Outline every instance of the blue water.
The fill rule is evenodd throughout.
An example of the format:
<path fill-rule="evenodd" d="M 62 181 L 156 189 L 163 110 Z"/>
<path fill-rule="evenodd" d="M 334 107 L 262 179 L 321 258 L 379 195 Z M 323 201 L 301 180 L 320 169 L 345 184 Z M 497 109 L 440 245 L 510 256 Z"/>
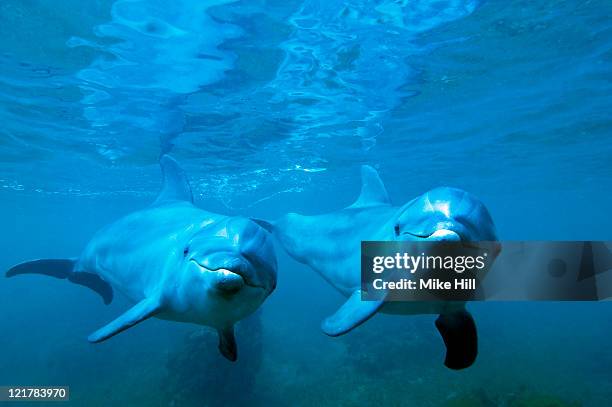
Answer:
<path fill-rule="evenodd" d="M 106 224 L 153 201 L 161 181 L 157 161 L 160 152 L 171 152 L 188 171 L 199 206 L 212 211 L 273 219 L 286 212 L 325 213 L 349 205 L 358 195 L 360 164 L 377 167 L 393 202 L 398 205 L 435 186 L 448 185 L 466 189 L 481 198 L 493 216 L 501 239 L 612 240 L 612 3 L 608 1 L 473 1 L 469 0 L 301 1 L 43 1 L 4 0 L 0 7 L 0 270 L 29 258 L 76 257 L 93 233 Z M 0 385 L 71 385 L 73 406 L 329 405 L 506 406 L 610 405 L 612 398 L 611 303 L 483 303 L 470 305 L 479 328 L 480 352 L 475 366 L 457 373 L 443 368 L 443 344 L 433 326 L 434 316 L 377 316 L 349 335 L 331 339 L 320 333 L 319 322 L 337 308 L 343 299 L 314 273 L 279 251 L 279 286 L 260 312 L 238 327 L 239 361 L 232 365 L 217 355 L 215 335 L 199 327 L 151 320 L 98 346 L 87 343 L 86 336 L 128 307 L 122 299 L 106 307 L 88 290 L 36 275 L 0 281 Z"/>

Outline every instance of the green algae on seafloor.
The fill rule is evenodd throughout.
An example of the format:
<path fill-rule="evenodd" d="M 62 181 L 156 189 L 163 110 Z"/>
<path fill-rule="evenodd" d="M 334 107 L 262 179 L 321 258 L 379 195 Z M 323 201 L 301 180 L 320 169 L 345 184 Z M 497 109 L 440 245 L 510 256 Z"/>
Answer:
<path fill-rule="evenodd" d="M 563 401 L 557 397 L 549 395 L 533 395 L 527 396 L 511 401 L 508 405 L 510 407 L 580 407 L 582 403 L 576 402 L 569 402 Z"/>
<path fill-rule="evenodd" d="M 445 407 L 487 407 L 479 398 L 473 395 L 463 395 L 456 398 L 449 400 L 445 405 Z"/>
<path fill-rule="evenodd" d="M 543 394 L 535 394 L 519 396 L 509 396 L 505 398 L 499 398 L 494 401 L 482 398 L 475 394 L 463 394 L 449 400 L 444 406 L 447 407 L 485 407 L 502 405 L 509 407 L 580 407 L 582 403 L 576 402 L 566 402 L 555 396 Z"/>

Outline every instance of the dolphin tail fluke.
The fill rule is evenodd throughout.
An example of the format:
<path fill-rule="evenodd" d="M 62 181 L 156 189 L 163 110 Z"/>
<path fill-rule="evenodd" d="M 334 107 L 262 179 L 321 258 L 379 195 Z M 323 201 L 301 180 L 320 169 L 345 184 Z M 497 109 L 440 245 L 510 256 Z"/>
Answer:
<path fill-rule="evenodd" d="M 62 279 L 66 279 L 73 271 L 76 260 L 74 259 L 36 259 L 38 260 L 27 261 L 14 266 L 6 272 L 6 277 L 11 277 L 22 274 L 39 274 L 46 275 Z"/>
<path fill-rule="evenodd" d="M 153 316 L 161 311 L 161 301 L 156 298 L 145 298 L 127 311 L 111 322 L 93 333 L 88 337 L 88 341 L 94 343 L 98 343 L 110 338 L 139 323 Z"/>
<path fill-rule="evenodd" d="M 384 303 L 384 301 L 362 301 L 361 296 L 361 290 L 356 290 L 335 314 L 325 319 L 321 326 L 324 333 L 334 337 L 342 335 L 348 332 L 366 321 L 373 316 Z"/>
<path fill-rule="evenodd" d="M 444 364 L 451 369 L 458 370 L 466 368 L 473 364 L 477 355 L 477 333 L 475 323 L 470 313 L 465 310 L 455 312 L 440 314 L 435 323 L 444 341 L 447 350 Z"/>
<path fill-rule="evenodd" d="M 87 287 L 98 293 L 102 298 L 105 304 L 109 304 L 113 298 L 113 291 L 111 286 L 103 280 L 96 274 L 87 272 L 75 271 L 76 259 L 39 259 L 18 264 L 7 271 L 6 277 L 11 277 L 23 274 L 34 274 L 45 275 L 61 279 L 65 279 L 73 283 Z"/>
<path fill-rule="evenodd" d="M 219 345 L 218 347 L 221 354 L 227 359 L 233 362 L 237 360 L 237 345 L 235 339 L 234 331 L 234 327 L 232 326 L 227 328 L 218 330 L 219 340 Z"/>

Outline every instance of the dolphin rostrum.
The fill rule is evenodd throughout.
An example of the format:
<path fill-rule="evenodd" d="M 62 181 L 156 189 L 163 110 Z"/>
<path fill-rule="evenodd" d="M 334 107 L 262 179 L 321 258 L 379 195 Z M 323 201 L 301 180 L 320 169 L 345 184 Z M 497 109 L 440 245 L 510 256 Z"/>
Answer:
<path fill-rule="evenodd" d="M 173 158 L 164 154 L 160 160 L 163 177 L 163 186 L 160 194 L 150 207 L 130 214 L 100 230 L 87 245 L 79 258 L 35 260 L 16 265 L 7 272 L 7 277 L 23 274 L 43 274 L 88 287 L 100 294 L 106 304 L 112 302 L 114 290 L 122 293 L 135 305 L 113 321 L 90 335 L 87 340 L 94 343 L 103 341 L 151 317 L 210 326 L 219 332 L 219 351 L 230 361 L 237 360 L 237 350 L 234 334 L 234 324 L 256 310 L 276 286 L 277 263 L 270 234 L 248 218 L 225 216 L 205 211 L 194 206 L 191 189 L 185 174 Z"/>
<path fill-rule="evenodd" d="M 400 207 L 392 206 L 386 190 L 375 169 L 369 166 L 362 166 L 362 191 L 357 201 L 347 208 L 328 214 L 309 216 L 290 213 L 273 222 L 255 220 L 261 225 L 271 231 L 290 256 L 313 269 L 348 299 L 336 313 L 323 321 L 322 329 L 327 335 L 336 336 L 344 334 L 363 323 L 377 312 L 396 314 L 439 314 L 436 325 L 447 347 L 445 365 L 453 369 L 460 369 L 470 366 L 475 360 L 477 353 L 477 338 L 475 322 L 463 302 L 405 302 L 361 301 L 360 245 L 362 241 L 479 241 L 497 242 L 494 224 L 486 208 L 478 199 L 462 190 L 444 187 L 431 190 Z M 496 242 L 494 256 L 500 252 Z"/>

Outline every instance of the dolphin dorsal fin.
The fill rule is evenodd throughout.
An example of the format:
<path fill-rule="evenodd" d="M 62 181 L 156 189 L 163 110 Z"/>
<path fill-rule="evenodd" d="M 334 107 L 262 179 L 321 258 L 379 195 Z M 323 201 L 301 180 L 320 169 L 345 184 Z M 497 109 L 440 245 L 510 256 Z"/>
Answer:
<path fill-rule="evenodd" d="M 372 167 L 368 165 L 363 165 L 361 168 L 362 186 L 360 196 L 349 208 L 360 208 L 374 206 L 387 205 L 391 204 L 385 187 L 376 170 Z"/>
<path fill-rule="evenodd" d="M 274 224 L 275 223 L 264 220 L 256 218 L 250 218 L 253 222 L 257 224 L 264 229 L 270 233 L 274 233 Z"/>
<path fill-rule="evenodd" d="M 154 201 L 153 206 L 155 206 L 174 201 L 185 201 L 193 203 L 193 197 L 190 185 L 186 175 L 175 159 L 168 155 L 163 155 L 160 159 L 160 166 L 162 171 L 163 183 L 161 191 L 156 200 Z"/>

